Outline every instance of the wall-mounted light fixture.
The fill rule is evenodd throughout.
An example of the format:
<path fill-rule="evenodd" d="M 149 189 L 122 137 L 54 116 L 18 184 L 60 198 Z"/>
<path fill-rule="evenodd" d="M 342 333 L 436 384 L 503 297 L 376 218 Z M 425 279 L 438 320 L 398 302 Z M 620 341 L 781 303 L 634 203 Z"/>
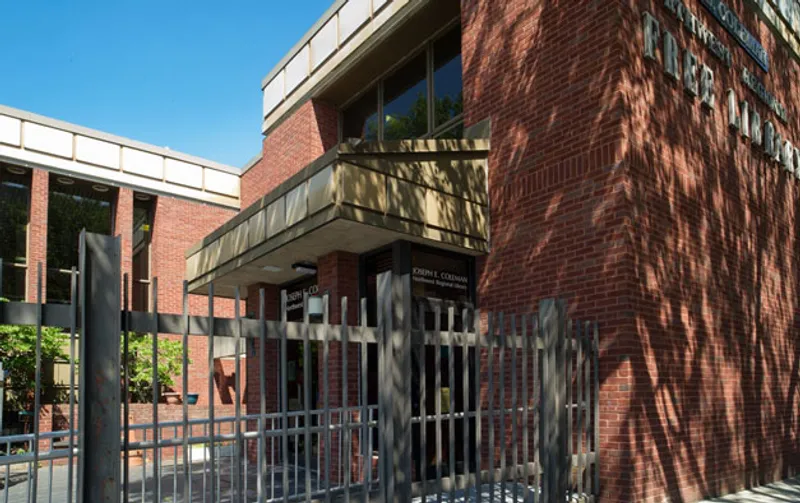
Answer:
<path fill-rule="evenodd" d="M 317 295 L 313 295 L 308 297 L 308 312 L 309 316 L 318 317 L 323 315 L 323 300 L 322 296 Z"/>

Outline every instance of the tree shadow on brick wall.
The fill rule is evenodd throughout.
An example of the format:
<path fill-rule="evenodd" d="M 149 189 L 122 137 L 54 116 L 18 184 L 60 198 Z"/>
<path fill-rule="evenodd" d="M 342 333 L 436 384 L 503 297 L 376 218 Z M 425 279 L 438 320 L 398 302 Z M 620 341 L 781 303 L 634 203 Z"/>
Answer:
<path fill-rule="evenodd" d="M 669 497 L 671 501 L 688 501 L 753 485 L 790 473 L 797 461 L 800 348 L 796 340 L 800 317 L 797 295 L 798 200 L 795 180 L 727 130 L 725 91 L 733 85 L 740 99 L 758 102 L 705 48 L 695 45 L 659 2 L 627 0 L 616 2 L 463 2 L 464 60 L 467 124 L 492 118 L 492 150 L 489 166 L 493 251 L 480 265 L 479 300 L 482 308 L 521 312 L 533 310 L 541 297 L 566 297 L 572 315 L 597 319 L 601 325 L 602 476 L 604 500 L 629 501 Z M 688 47 L 717 72 L 716 109 L 708 111 L 665 76 L 661 64 L 641 57 L 641 14 L 644 8 L 657 15 L 683 46 Z M 797 94 L 797 84 L 787 70 L 773 82 Z M 744 52 L 730 39 L 725 41 L 734 53 Z"/>
<path fill-rule="evenodd" d="M 796 339 L 798 318 L 796 253 L 800 228 L 795 218 L 800 208 L 794 178 L 727 127 L 726 89 L 733 86 L 738 97 L 756 105 L 757 100 L 737 83 L 736 68 L 750 61 L 739 61 L 730 73 L 701 47 L 697 47 L 661 7 L 644 3 L 679 40 L 680 47 L 688 47 L 717 72 L 716 108 L 710 111 L 685 93 L 682 83 L 669 80 L 660 64 L 641 57 L 641 11 L 635 10 L 624 24 L 626 58 L 632 63 L 621 82 L 625 92 L 626 164 L 630 176 L 631 234 L 636 289 L 636 335 L 628 354 L 635 370 L 629 409 L 619 432 L 635 464 L 645 469 L 649 477 L 637 486 L 642 495 L 663 491 L 675 502 L 726 493 L 788 475 L 796 460 L 797 385 L 800 350 Z M 776 120 L 758 103 L 762 118 Z M 786 89 L 797 88 L 785 80 Z"/>

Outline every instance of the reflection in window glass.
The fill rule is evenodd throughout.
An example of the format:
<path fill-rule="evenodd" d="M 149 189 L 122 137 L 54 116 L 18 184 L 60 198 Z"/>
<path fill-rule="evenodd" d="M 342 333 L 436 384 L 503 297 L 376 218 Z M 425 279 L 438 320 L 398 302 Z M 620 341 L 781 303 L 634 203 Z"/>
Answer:
<path fill-rule="evenodd" d="M 51 176 L 48 206 L 47 292 L 48 302 L 70 302 L 70 274 L 65 272 L 78 264 L 78 247 L 80 231 L 85 228 L 89 232 L 110 235 L 112 231 L 112 200 L 117 194 L 110 190 L 101 193 L 87 183 L 73 180 L 71 185 L 64 184 L 64 178 Z"/>
<path fill-rule="evenodd" d="M 460 29 L 455 29 L 434 43 L 434 91 L 435 101 L 434 106 L 435 126 L 439 126 L 461 114 L 463 110 L 463 91 L 461 45 L 461 34 Z"/>
<path fill-rule="evenodd" d="M 30 185 L 30 172 L 20 174 L 10 171 L 8 167 L 0 168 L 0 229 L 0 257 L 3 261 L 3 272 L 2 296 L 10 300 L 20 301 L 24 299 L 27 256 L 27 233 L 29 213 Z M 17 172 L 18 168 L 10 168 Z"/>
<path fill-rule="evenodd" d="M 378 140 L 378 114 L 377 109 L 378 103 L 377 90 L 374 88 L 360 98 L 343 112 L 343 136 L 345 139 L 352 138 L 359 138 L 365 140 Z"/>
<path fill-rule="evenodd" d="M 428 133 L 427 101 L 426 54 L 424 52 L 413 59 L 385 81 L 384 86 L 384 140 L 412 139 L 420 137 Z"/>

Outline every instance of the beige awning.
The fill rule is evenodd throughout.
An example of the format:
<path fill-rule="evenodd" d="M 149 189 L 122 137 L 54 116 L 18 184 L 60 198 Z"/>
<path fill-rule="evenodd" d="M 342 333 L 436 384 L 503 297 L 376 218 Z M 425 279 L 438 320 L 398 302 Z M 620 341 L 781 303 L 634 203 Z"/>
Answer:
<path fill-rule="evenodd" d="M 411 141 L 367 142 L 357 146 L 342 144 L 325 154 L 205 238 L 187 252 L 187 277 L 191 293 L 204 293 L 213 281 L 217 295 L 232 296 L 236 288 L 259 282 L 278 284 L 300 277 L 291 267 L 298 262 L 312 262 L 333 251 L 363 253 L 400 239 L 431 245 L 473 255 L 485 254 L 488 250 L 488 212 L 487 161 L 489 144 L 487 140 L 415 140 Z M 244 287 L 240 295 L 247 296 Z"/>

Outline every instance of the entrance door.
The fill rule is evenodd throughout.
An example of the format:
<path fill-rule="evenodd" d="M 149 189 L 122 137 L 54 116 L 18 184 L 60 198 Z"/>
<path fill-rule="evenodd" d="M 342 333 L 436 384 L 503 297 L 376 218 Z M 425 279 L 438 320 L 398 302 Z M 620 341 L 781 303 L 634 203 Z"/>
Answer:
<path fill-rule="evenodd" d="M 417 344 L 412 351 L 412 412 L 415 417 L 421 417 L 422 411 L 421 401 L 423 388 L 425 392 L 425 415 L 432 418 L 436 416 L 437 378 L 441 407 L 441 442 L 437 442 L 437 422 L 433 419 L 426 423 L 424 455 L 421 451 L 421 425 L 416 423 L 412 431 L 412 458 L 416 466 L 417 479 L 435 479 L 438 465 L 443 477 L 448 477 L 452 464 L 456 474 L 468 473 L 464 464 L 464 448 L 470 448 L 469 459 L 475 460 L 474 441 L 475 422 L 473 418 L 466 421 L 460 417 L 455 417 L 451 439 L 450 418 L 451 410 L 456 416 L 475 409 L 474 381 L 467 382 L 467 402 L 465 408 L 464 395 L 464 380 L 465 370 L 474 376 L 474 349 L 468 349 L 468 370 L 463 366 L 464 347 L 439 346 L 438 371 L 436 345 L 426 345 L 424 349 L 424 361 L 421 347 Z M 412 318 L 412 328 L 430 332 L 436 329 L 436 312 L 439 311 L 439 328 L 443 334 L 450 328 L 448 311 L 451 306 L 454 311 L 453 332 L 462 332 L 464 321 L 471 324 L 473 311 L 471 304 L 460 302 L 447 302 L 436 298 L 414 297 L 415 312 Z M 463 441 L 465 426 L 471 439 L 466 446 Z M 466 307 L 469 320 L 463 320 L 463 311 Z M 454 458 L 450 450 L 451 440 L 455 447 Z M 453 376 L 449 375 L 452 358 Z M 422 370 L 423 364 L 425 377 L 422 383 Z"/>
<path fill-rule="evenodd" d="M 383 271 L 392 271 L 396 274 L 411 274 L 412 292 L 412 329 L 432 331 L 436 328 L 434 309 L 439 308 L 440 330 L 448 331 L 448 307 L 454 307 L 454 331 L 462 332 L 464 321 L 471 327 L 472 320 L 462 320 L 463 309 L 467 308 L 471 318 L 474 304 L 474 262 L 471 257 L 406 242 L 399 242 L 386 249 L 370 254 L 362 259 L 361 291 L 367 302 L 367 321 L 370 326 L 377 324 L 377 276 Z M 469 459 L 475 460 L 474 445 L 475 420 L 454 419 L 453 441 L 455 445 L 455 456 L 450 456 L 450 439 L 449 410 L 460 413 L 466 410 L 474 410 L 474 382 L 468 383 L 469 404 L 464 404 L 464 378 L 463 347 L 441 346 L 438 374 L 436 368 L 435 345 L 426 346 L 423 362 L 421 347 L 412 347 L 412 412 L 416 418 L 421 414 L 421 390 L 425 390 L 425 411 L 427 416 L 434 416 L 436 411 L 437 373 L 442 404 L 441 437 L 441 453 L 437 454 L 436 421 L 430 421 L 425 426 L 425 448 L 420 447 L 422 432 L 420 422 L 412 425 L 412 457 L 415 468 L 415 480 L 436 478 L 437 465 L 443 476 L 448 477 L 451 465 L 459 474 L 475 467 L 464 467 L 464 429 L 468 428 L 470 452 Z M 378 399 L 377 348 L 370 347 L 368 357 L 368 391 L 370 404 L 376 404 Z M 468 366 L 474 365 L 474 350 L 470 350 Z M 451 357 L 453 362 L 453 378 L 451 383 L 449 368 Z M 423 365 L 425 372 L 424 384 L 421 377 Z"/>

